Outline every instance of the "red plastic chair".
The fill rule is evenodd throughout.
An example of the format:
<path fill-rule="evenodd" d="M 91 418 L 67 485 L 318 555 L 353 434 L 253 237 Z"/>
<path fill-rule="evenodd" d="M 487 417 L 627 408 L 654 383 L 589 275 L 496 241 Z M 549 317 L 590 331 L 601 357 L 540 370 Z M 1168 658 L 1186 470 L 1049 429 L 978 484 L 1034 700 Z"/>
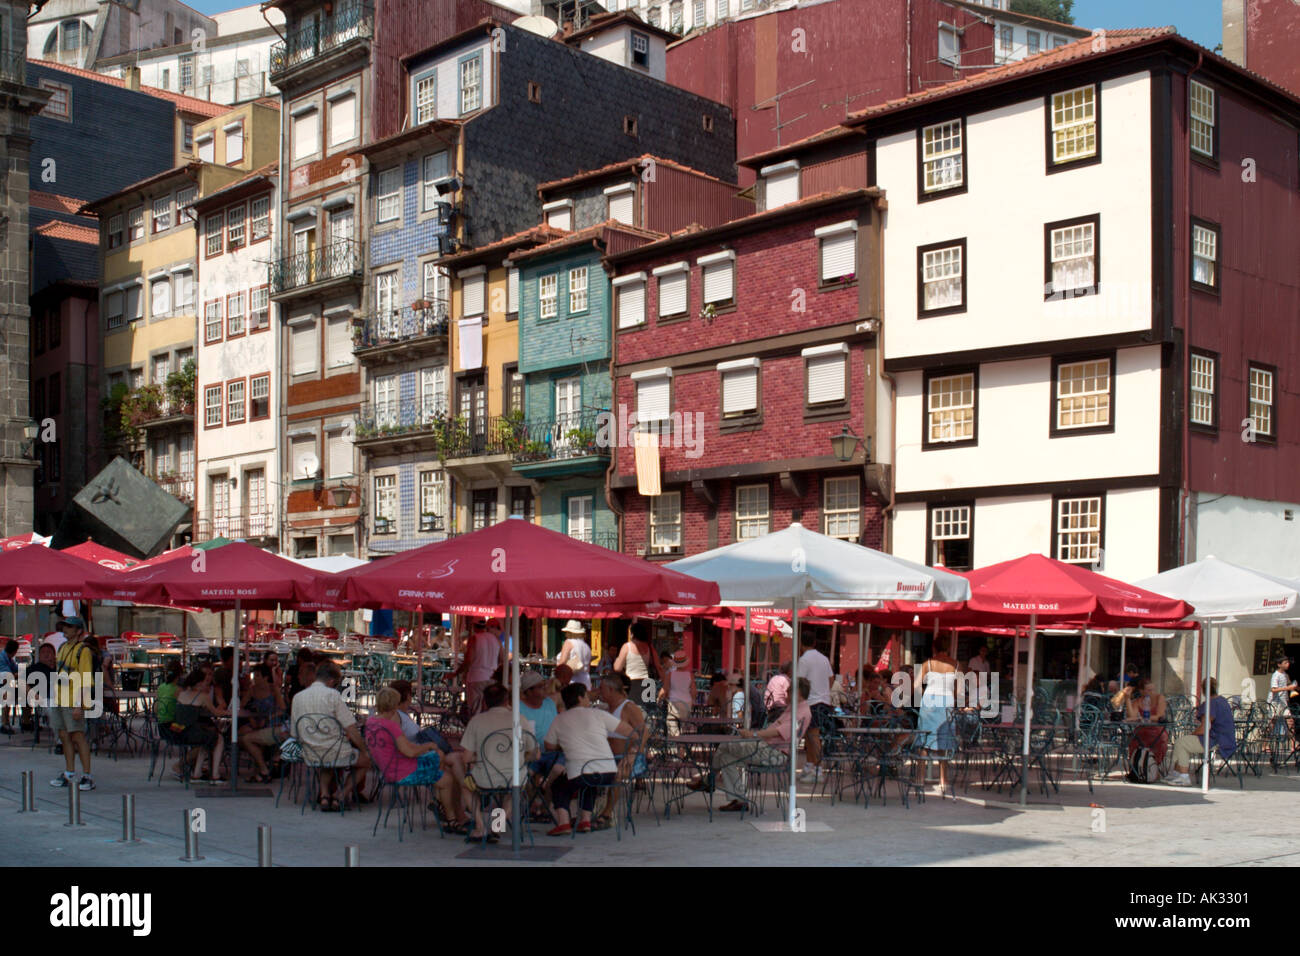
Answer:
<path fill-rule="evenodd" d="M 120 633 L 120 639 L 130 643 L 136 643 L 143 634 L 140 632 L 129 631 Z"/>
<path fill-rule="evenodd" d="M 165 632 L 163 632 L 156 635 L 162 645 L 169 645 L 174 643 L 178 640 L 177 635 Z"/>

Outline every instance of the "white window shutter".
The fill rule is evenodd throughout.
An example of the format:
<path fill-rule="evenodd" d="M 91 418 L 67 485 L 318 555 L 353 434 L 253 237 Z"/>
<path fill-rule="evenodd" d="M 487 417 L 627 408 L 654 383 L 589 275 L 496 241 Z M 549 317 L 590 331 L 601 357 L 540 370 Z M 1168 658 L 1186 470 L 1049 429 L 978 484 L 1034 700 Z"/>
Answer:
<path fill-rule="evenodd" d="M 619 287 L 618 292 L 618 322 L 619 328 L 625 328 L 637 326 L 645 322 L 645 286 L 643 282 L 633 282 Z"/>
<path fill-rule="evenodd" d="M 704 303 L 718 303 L 731 301 L 734 297 L 734 261 L 725 261 L 705 266 L 703 270 Z"/>
<path fill-rule="evenodd" d="M 301 374 L 315 371 L 317 367 L 318 346 L 317 341 L 317 327 L 314 322 L 308 324 L 293 326 L 291 333 L 291 350 L 293 374 Z"/>
<path fill-rule="evenodd" d="M 328 462 L 328 477 L 332 478 L 347 476 L 353 473 L 352 458 L 352 444 L 345 436 L 345 432 L 334 432 L 329 435 Z"/>
<path fill-rule="evenodd" d="M 352 345 L 350 325 L 350 318 L 346 315 L 330 317 L 327 321 L 327 343 L 328 365 L 332 368 L 352 364 Z"/>
<path fill-rule="evenodd" d="M 657 421 L 668 419 L 670 412 L 670 379 L 665 377 L 641 381 L 637 383 L 637 417 L 639 422 Z"/>
<path fill-rule="evenodd" d="M 484 275 L 467 276 L 463 281 L 463 315 L 469 317 L 484 314 Z"/>
<path fill-rule="evenodd" d="M 568 207 L 562 207 L 551 210 L 547 213 L 547 224 L 555 228 L 566 230 L 572 230 L 572 210 Z"/>
<path fill-rule="evenodd" d="M 608 203 L 608 218 L 630 225 L 635 225 L 635 192 L 630 190 L 621 193 L 609 196 Z"/>
<path fill-rule="evenodd" d="M 658 315 L 663 316 L 670 316 L 685 313 L 687 306 L 688 272 L 666 274 L 659 277 L 659 304 Z"/>
<path fill-rule="evenodd" d="M 845 400 L 845 357 L 842 352 L 828 355 L 814 356 L 807 359 L 808 404 L 815 404 Z"/>
<path fill-rule="evenodd" d="M 856 274 L 856 232 L 852 231 L 826 237 L 821 240 L 821 278 L 823 282 L 833 281 L 848 275 Z"/>
<path fill-rule="evenodd" d="M 520 274 L 518 269 L 513 267 L 508 269 L 507 300 L 507 313 L 511 314 L 519 312 L 519 304 Z"/>
<path fill-rule="evenodd" d="M 722 377 L 723 405 L 724 414 L 740 413 L 757 409 L 758 389 L 758 371 L 755 367 L 724 372 Z"/>
<path fill-rule="evenodd" d="M 800 170 L 795 169 L 768 176 L 765 181 L 765 205 L 768 210 L 799 200 L 799 184 Z"/>

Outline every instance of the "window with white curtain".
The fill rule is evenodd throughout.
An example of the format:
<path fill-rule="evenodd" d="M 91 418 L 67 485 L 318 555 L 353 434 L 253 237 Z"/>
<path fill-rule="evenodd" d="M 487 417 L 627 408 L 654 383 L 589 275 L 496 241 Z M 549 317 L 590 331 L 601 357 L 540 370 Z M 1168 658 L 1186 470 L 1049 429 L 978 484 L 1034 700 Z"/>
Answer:
<path fill-rule="evenodd" d="M 374 382 L 374 398 L 375 420 L 377 427 L 392 427 L 398 424 L 398 378 L 395 374 L 377 377 Z"/>
<path fill-rule="evenodd" d="M 397 482 L 397 476 L 392 474 L 375 476 L 374 481 L 375 500 L 374 505 L 374 514 L 377 522 L 381 521 L 387 523 L 376 528 L 377 533 L 395 533 L 397 529 L 398 495 Z"/>
<path fill-rule="evenodd" d="M 420 369 L 420 412 L 422 421 L 429 422 L 441 415 L 448 414 L 447 370 L 446 365 Z"/>
<path fill-rule="evenodd" d="M 756 538 L 768 533 L 770 529 L 769 488 L 766 484 L 736 486 L 735 495 L 735 541 L 742 541 Z"/>
<path fill-rule="evenodd" d="M 958 119 L 926 127 L 921 131 L 923 156 L 923 192 L 928 194 L 960 187 L 964 182 L 964 157 L 962 120 Z"/>
<path fill-rule="evenodd" d="M 1212 289 L 1218 287 L 1218 230 L 1207 226 L 1194 223 L 1192 229 L 1193 264 L 1192 277 L 1194 283 Z"/>
<path fill-rule="evenodd" d="M 1078 290 L 1088 290 L 1096 285 L 1096 226 L 1094 222 L 1086 221 L 1051 229 L 1050 241 L 1051 293 L 1056 294 Z"/>
<path fill-rule="evenodd" d="M 921 263 L 923 299 L 921 308 L 924 313 L 942 309 L 959 308 L 963 306 L 963 287 L 964 257 L 962 244 L 923 250 Z"/>
<path fill-rule="evenodd" d="M 376 183 L 376 223 L 383 223 L 399 219 L 401 211 L 401 186 L 402 170 L 400 166 L 378 172 Z"/>

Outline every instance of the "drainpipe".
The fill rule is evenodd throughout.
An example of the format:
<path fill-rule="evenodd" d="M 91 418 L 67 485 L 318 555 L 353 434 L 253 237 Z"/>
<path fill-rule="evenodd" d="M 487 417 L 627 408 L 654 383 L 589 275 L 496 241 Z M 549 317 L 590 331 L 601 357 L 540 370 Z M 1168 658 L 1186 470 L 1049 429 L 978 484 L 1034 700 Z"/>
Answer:
<path fill-rule="evenodd" d="M 912 92 L 911 88 L 912 66 L 912 4 L 911 0 L 907 0 L 906 11 L 906 66 L 905 91 L 904 95 L 908 95 Z"/>
<path fill-rule="evenodd" d="M 616 517 L 618 549 L 620 553 L 624 551 L 625 538 L 624 511 L 616 501 L 612 486 L 613 476 L 617 473 L 619 449 L 619 425 L 616 407 L 617 397 L 617 383 L 614 372 L 616 366 L 617 346 L 617 334 L 611 309 L 610 324 L 610 355 L 609 364 L 611 389 L 610 412 L 613 417 L 610 465 L 605 473 L 604 491 L 606 503 Z M 606 260 L 603 264 L 608 268 L 608 264 Z"/>
<path fill-rule="evenodd" d="M 1190 491 L 1190 391 L 1192 331 L 1191 326 L 1190 295 L 1187 287 L 1175 280 L 1175 286 L 1179 289 L 1183 304 L 1184 334 L 1182 399 L 1181 498 L 1179 536 L 1179 564 L 1185 564 L 1189 559 L 1187 537 L 1188 514 L 1191 506 Z M 1181 220 L 1184 225 L 1184 234 L 1189 244 L 1191 235 L 1190 214 L 1190 152 L 1189 143 L 1184 143 L 1182 164 L 1183 170 L 1182 202 L 1183 206 Z M 1203 65 L 1203 53 L 1198 53 L 1196 64 L 1187 74 L 1184 94 L 1185 140 L 1190 134 L 1190 79 Z"/>

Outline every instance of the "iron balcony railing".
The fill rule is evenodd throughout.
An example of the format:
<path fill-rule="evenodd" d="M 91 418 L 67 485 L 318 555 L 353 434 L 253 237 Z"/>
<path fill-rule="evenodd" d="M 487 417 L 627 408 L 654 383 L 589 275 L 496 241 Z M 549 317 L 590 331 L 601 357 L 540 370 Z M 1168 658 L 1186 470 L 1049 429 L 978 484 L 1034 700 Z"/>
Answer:
<path fill-rule="evenodd" d="M 269 74 L 274 78 L 287 71 L 342 48 L 353 40 L 370 38 L 372 34 L 373 8 L 370 4 L 344 0 L 336 14 L 310 20 L 287 35 L 285 41 L 271 46 Z"/>
<path fill-rule="evenodd" d="M 276 537 L 278 533 L 273 513 L 270 509 L 246 514 L 230 515 L 207 513 L 201 516 L 197 522 L 198 540 L 208 540 L 218 537 L 239 539 Z"/>
<path fill-rule="evenodd" d="M 433 339 L 446 339 L 448 330 L 449 308 L 446 300 L 426 300 L 426 304 L 409 306 L 399 309 L 375 313 L 354 329 L 354 350 L 363 350 L 382 346 Z"/>
<path fill-rule="evenodd" d="M 362 443 L 403 438 L 426 438 L 442 460 L 484 456 L 517 455 L 523 448 L 523 423 L 507 416 L 474 420 L 451 416 L 439 409 L 418 409 L 412 414 L 406 413 L 398 401 L 384 403 L 366 402 L 359 409 L 356 428 L 356 441 Z"/>
<path fill-rule="evenodd" d="M 445 411 L 435 408 L 405 408 L 397 401 L 383 403 L 369 402 L 362 403 L 357 416 L 356 433 L 358 441 L 409 435 L 432 434 L 435 441 L 448 440 L 455 427 L 454 420 L 449 419 Z"/>
<path fill-rule="evenodd" d="M 517 462 L 537 462 L 609 455 L 608 442 L 599 434 L 600 412 L 590 411 L 560 416 L 550 419 L 520 424 L 521 441 L 514 457 Z"/>
<path fill-rule="evenodd" d="M 194 499 L 194 477 L 192 473 L 183 473 L 181 474 L 155 478 L 156 482 L 164 491 L 183 502 L 192 503 Z"/>
<path fill-rule="evenodd" d="M 589 529 L 584 531 L 570 531 L 569 536 L 577 540 L 596 545 L 612 550 L 618 551 L 618 536 L 616 532 L 595 532 Z"/>
<path fill-rule="evenodd" d="M 316 284 L 349 277 L 360 279 L 362 272 L 361 244 L 356 240 L 336 240 L 312 251 L 297 254 L 273 262 L 270 271 L 271 292 L 275 294 L 303 288 Z"/>

